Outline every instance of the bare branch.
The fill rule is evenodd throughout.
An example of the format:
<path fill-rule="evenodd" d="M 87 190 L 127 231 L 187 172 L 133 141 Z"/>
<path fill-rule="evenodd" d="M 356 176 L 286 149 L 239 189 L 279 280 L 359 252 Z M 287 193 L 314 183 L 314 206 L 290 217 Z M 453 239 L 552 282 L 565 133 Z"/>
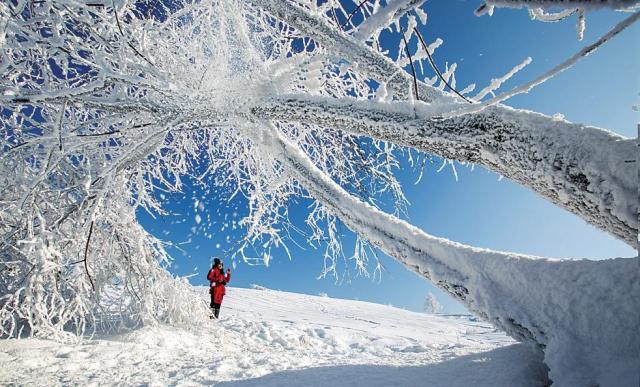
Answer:
<path fill-rule="evenodd" d="M 407 39 L 406 39 L 404 30 L 401 26 L 400 30 L 404 44 L 405 51 L 409 59 L 410 65 L 412 71 L 413 81 L 414 90 L 416 99 L 419 100 L 418 87 L 418 85 L 416 73 L 413 61 L 408 45 Z"/>
<path fill-rule="evenodd" d="M 93 291 L 94 290 L 95 292 L 95 288 L 94 283 L 91 276 L 89 272 L 87 260 L 88 256 L 88 251 L 92 234 L 94 225 L 94 221 L 92 221 L 90 225 L 89 231 L 84 251 L 84 259 L 83 259 L 85 271 L 87 275 L 91 285 Z"/>
<path fill-rule="evenodd" d="M 474 103 L 473 102 L 460 93 L 448 83 L 449 82 L 445 79 L 436 65 L 428 48 L 421 34 L 417 28 L 414 28 L 414 31 L 418 37 L 421 44 L 427 55 L 428 61 L 433 69 L 436 73 L 442 82 L 452 91 L 461 98 L 470 103 Z"/>

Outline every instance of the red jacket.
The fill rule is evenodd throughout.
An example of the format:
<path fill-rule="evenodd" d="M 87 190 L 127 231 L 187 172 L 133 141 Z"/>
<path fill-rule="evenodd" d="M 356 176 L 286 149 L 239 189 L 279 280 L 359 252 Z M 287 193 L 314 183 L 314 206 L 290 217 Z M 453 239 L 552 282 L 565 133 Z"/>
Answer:
<path fill-rule="evenodd" d="M 226 276 L 216 267 L 210 270 L 207 277 L 210 282 L 210 293 L 213 298 L 213 302 L 217 304 L 221 304 L 226 291 L 225 287 L 226 283 L 230 282 L 231 277 L 229 272 Z"/>

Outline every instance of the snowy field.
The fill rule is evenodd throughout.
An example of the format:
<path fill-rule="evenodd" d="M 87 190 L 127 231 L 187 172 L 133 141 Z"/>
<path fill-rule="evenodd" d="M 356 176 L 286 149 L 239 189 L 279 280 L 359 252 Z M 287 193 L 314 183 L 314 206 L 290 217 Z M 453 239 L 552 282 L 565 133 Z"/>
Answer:
<path fill-rule="evenodd" d="M 544 384 L 546 370 L 538 358 L 525 347 L 493 329 L 489 324 L 475 321 L 466 316 L 433 316 L 370 303 L 258 289 L 228 288 L 219 322 L 204 315 L 199 328 L 189 330 L 166 326 L 148 327 L 124 334 L 102 337 L 77 345 L 65 345 L 38 339 L 0 341 L 0 385 L 164 385 L 275 386 L 356 386 L 360 387 L 405 386 L 536 386 Z M 208 297 L 206 288 L 195 288 L 204 299 Z"/>

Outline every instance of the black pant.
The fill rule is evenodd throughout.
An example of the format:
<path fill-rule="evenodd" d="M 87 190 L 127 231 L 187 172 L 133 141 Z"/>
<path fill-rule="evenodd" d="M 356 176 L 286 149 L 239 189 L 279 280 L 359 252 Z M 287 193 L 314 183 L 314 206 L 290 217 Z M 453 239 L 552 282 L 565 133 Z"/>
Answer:
<path fill-rule="evenodd" d="M 221 304 L 216 303 L 212 302 L 211 301 L 210 307 L 213 309 L 214 317 L 217 318 L 219 317 L 219 315 Z"/>

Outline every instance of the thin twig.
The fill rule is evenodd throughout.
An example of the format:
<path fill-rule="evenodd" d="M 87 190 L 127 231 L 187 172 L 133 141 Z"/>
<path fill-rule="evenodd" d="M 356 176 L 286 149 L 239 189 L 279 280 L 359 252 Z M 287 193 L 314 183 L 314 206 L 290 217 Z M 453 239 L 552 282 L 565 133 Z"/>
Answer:
<path fill-rule="evenodd" d="M 125 41 L 130 48 L 139 56 L 148 63 L 152 66 L 155 67 L 155 65 L 137 50 L 126 38 L 121 27 L 116 7 L 115 8 L 114 0 L 112 0 L 112 5 L 117 24 L 117 26 L 121 35 L 125 38 Z"/>
<path fill-rule="evenodd" d="M 105 133 L 87 134 L 79 134 L 75 136 L 77 137 L 96 137 L 109 135 L 116 134 L 122 132 L 119 130 L 113 130 L 115 131 Z"/>
<path fill-rule="evenodd" d="M 335 0 L 332 0 L 332 6 L 331 11 L 332 9 L 332 15 L 335 23 L 341 31 L 343 31 L 342 27 L 339 22 L 337 18 L 337 16 L 335 10 Z"/>
<path fill-rule="evenodd" d="M 528 92 L 535 87 L 543 83 L 576 64 L 577 62 L 593 53 L 600 47 L 628 27 L 640 19 L 640 11 L 634 13 L 617 24 L 608 32 L 595 42 L 583 48 L 578 52 L 563 62 L 559 64 L 544 74 L 525 84 L 508 91 L 488 100 L 478 104 L 471 108 L 467 108 L 452 112 L 451 115 L 465 114 L 478 112 L 489 106 L 499 103 L 516 95 Z"/>
<path fill-rule="evenodd" d="M 132 270 L 136 270 L 135 269 L 132 264 L 129 255 L 125 249 L 125 243 L 123 243 L 117 231 L 114 234 L 119 247 L 123 255 L 123 256 L 127 261 L 132 269 Z M 141 299 L 138 295 L 133 286 L 131 283 L 130 287 L 131 289 L 131 293 L 139 300 L 137 301 L 141 301 Z M 127 286 L 127 280 L 129 279 L 125 279 L 125 286 Z M 141 274 L 140 273 L 139 269 L 137 274 Z"/>
<path fill-rule="evenodd" d="M 210 66 L 211 65 L 208 65 L 203 72 L 203 73 L 199 81 L 198 88 L 196 89 L 200 90 L 202 85 L 203 80 Z"/>
<path fill-rule="evenodd" d="M 359 10 L 370 0 L 363 0 L 354 10 L 348 17 L 344 24 L 342 25 L 341 29 L 344 30 L 344 28 L 348 25 L 352 18 L 358 10 Z"/>
<path fill-rule="evenodd" d="M 124 130 L 121 130 L 117 129 L 110 132 L 100 133 L 79 134 L 75 136 L 77 137 L 95 137 L 111 135 L 120 133 L 126 130 L 136 129 L 141 128 L 147 127 L 153 124 L 154 123 L 146 123 L 144 124 L 138 124 L 130 127 Z"/>
<path fill-rule="evenodd" d="M 420 100 L 418 92 L 418 88 L 417 77 L 414 64 L 410 52 L 408 45 L 408 41 L 407 41 L 405 36 L 404 29 L 400 25 L 400 30 L 405 47 L 405 51 L 409 59 L 410 64 L 412 72 L 416 100 Z"/>
<path fill-rule="evenodd" d="M 22 285 L 30 275 L 36 267 L 36 265 L 30 263 L 32 266 L 28 273 L 26 274 L 20 282 L 20 283 L 17 284 L 16 288 L 20 288 Z"/>
<path fill-rule="evenodd" d="M 415 26 L 414 31 L 417 35 L 425 51 L 426 51 L 428 60 L 431 66 L 441 80 L 446 86 L 457 95 L 469 103 L 474 103 L 464 96 L 451 86 L 445 79 L 437 67 L 422 36 L 419 31 Z"/>
<path fill-rule="evenodd" d="M 61 112 L 58 127 L 58 139 L 59 151 L 63 152 L 62 133 L 62 126 L 64 118 L 65 109 L 66 109 L 67 100 L 65 97 L 61 110 Z"/>
<path fill-rule="evenodd" d="M 95 292 L 95 287 L 91 276 L 88 269 L 87 258 L 88 251 L 91 238 L 94 224 L 94 221 L 91 221 L 89 232 L 85 247 L 84 256 L 84 264 L 85 270 L 91 284 L 93 292 L 94 290 Z"/>

